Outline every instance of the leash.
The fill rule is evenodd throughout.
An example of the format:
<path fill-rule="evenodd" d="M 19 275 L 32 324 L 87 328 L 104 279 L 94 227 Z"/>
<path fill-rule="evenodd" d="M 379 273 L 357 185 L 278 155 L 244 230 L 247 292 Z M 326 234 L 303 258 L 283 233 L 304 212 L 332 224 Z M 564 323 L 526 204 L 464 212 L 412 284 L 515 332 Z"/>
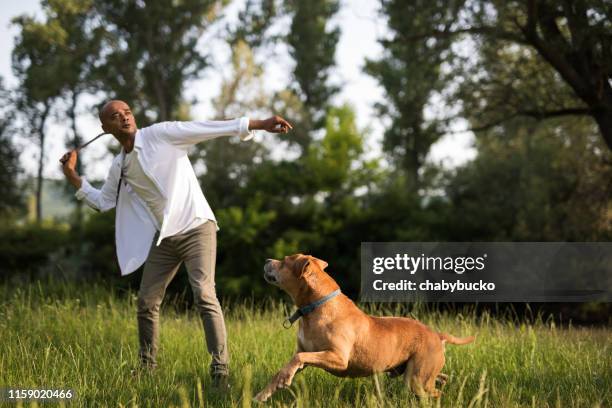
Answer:
<path fill-rule="evenodd" d="M 297 310 L 289 317 L 284 320 L 283 325 L 284 329 L 289 329 L 293 324 L 296 321 L 301 317 L 306 315 L 310 313 L 323 304 L 332 299 L 341 293 L 341 289 L 337 289 L 324 297 Z"/>

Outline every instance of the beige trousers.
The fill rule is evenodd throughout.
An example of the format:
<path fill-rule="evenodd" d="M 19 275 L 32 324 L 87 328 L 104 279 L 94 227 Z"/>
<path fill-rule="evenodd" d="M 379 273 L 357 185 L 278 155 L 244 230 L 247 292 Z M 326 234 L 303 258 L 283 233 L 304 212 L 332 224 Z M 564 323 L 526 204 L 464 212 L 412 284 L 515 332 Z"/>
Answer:
<path fill-rule="evenodd" d="M 138 294 L 138 325 L 140 349 L 139 354 L 142 364 L 153 368 L 157 365 L 156 358 L 158 348 L 159 326 L 159 312 L 166 288 L 178 270 L 181 262 L 185 263 L 196 306 L 202 319 L 207 348 L 212 357 L 211 374 L 228 374 L 228 355 L 224 317 L 215 290 L 216 234 L 216 226 L 214 222 L 208 221 L 203 224 L 185 233 L 165 238 L 160 245 L 156 247 L 157 235 L 154 240 L 148 257 L 146 261 Z"/>

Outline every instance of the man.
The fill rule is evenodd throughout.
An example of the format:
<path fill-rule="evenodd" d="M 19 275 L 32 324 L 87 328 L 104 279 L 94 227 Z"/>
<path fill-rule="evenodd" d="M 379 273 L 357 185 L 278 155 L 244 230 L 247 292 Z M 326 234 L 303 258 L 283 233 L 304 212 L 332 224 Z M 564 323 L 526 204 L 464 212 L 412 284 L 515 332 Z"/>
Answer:
<path fill-rule="evenodd" d="M 212 357 L 211 372 L 214 385 L 227 389 L 228 367 L 228 354 L 224 318 L 216 295 L 214 279 L 216 256 L 216 219 L 199 185 L 187 154 L 189 147 L 200 142 L 222 136 L 238 136 L 243 140 L 250 140 L 253 136 L 252 131 L 259 129 L 274 133 L 287 133 L 293 126 L 277 115 L 261 121 L 244 118 L 225 121 L 163 122 L 139 130 L 129 106 L 124 101 L 114 100 L 105 104 L 99 112 L 102 129 L 116 138 L 123 148 L 113 161 L 104 185 L 98 191 L 75 171 L 78 154 L 74 150 L 67 153 L 60 159 L 64 173 L 69 182 L 77 188 L 76 197 L 98 211 L 106 211 L 116 207 L 115 229 L 117 255 L 122 275 L 128 274 L 145 264 L 138 294 L 138 308 L 139 355 L 143 368 L 156 368 L 159 310 L 166 289 L 183 261 L 186 266 L 196 305 L 202 318 L 207 348 Z"/>

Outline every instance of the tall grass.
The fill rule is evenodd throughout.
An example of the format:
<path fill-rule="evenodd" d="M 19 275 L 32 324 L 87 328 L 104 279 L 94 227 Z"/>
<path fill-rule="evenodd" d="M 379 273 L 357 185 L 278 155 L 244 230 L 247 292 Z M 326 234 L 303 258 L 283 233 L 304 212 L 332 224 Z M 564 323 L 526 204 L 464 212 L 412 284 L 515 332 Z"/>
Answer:
<path fill-rule="evenodd" d="M 206 352 L 201 324 L 194 312 L 182 313 L 171 307 L 164 307 L 161 318 L 161 338 L 158 371 L 131 376 L 129 371 L 137 365 L 137 332 L 134 294 L 120 297 L 95 284 L 85 290 L 67 285 L 50 286 L 39 284 L 20 288 L 0 287 L 0 387 L 39 388 L 73 388 L 77 398 L 68 404 L 76 406 L 147 407 L 195 406 L 250 407 L 253 396 L 290 357 L 295 349 L 296 329 L 284 330 L 281 323 L 290 306 L 271 301 L 263 307 L 247 302 L 233 304 L 226 308 L 231 364 L 232 389 L 229 395 L 219 395 L 212 390 L 208 373 L 209 357 Z M 541 318 L 520 319 L 515 316 L 493 317 L 487 314 L 478 315 L 467 309 L 450 312 L 431 311 L 424 307 L 400 308 L 395 313 L 410 314 L 437 330 L 460 336 L 476 334 L 478 340 L 469 346 L 447 346 L 447 362 L 443 371 L 451 376 L 440 400 L 417 400 L 406 388 L 401 380 L 378 376 L 382 390 L 382 399 L 378 399 L 372 378 L 342 379 L 310 367 L 297 375 L 293 386 L 274 395 L 267 405 L 301 407 L 393 407 L 397 406 L 472 407 L 612 407 L 612 366 L 610 341 L 612 331 L 606 328 L 556 327 L 552 321 Z M 389 313 L 386 309 L 370 307 L 368 311 L 376 314 Z"/>

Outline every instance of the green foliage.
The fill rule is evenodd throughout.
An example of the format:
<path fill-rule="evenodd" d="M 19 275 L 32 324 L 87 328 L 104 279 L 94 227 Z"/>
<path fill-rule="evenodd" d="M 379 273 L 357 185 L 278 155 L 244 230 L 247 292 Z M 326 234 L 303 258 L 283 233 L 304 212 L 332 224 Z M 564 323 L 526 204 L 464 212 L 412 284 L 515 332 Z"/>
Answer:
<path fill-rule="evenodd" d="M 232 43 L 236 43 L 242 41 L 249 45 L 253 49 L 261 46 L 267 41 L 266 34 L 268 28 L 272 25 L 272 21 L 278 14 L 278 0 L 246 0 L 244 9 L 238 14 L 238 22 L 236 26 L 230 30 L 229 38 Z"/>
<path fill-rule="evenodd" d="M 139 125 L 144 126 L 155 122 L 173 119 L 180 104 L 186 82 L 199 77 L 204 69 L 209 63 L 206 55 L 201 52 L 197 45 L 203 34 L 218 17 L 220 12 L 227 2 L 215 0 L 164 0 L 149 2 L 134 0 L 112 0 L 95 3 L 96 15 L 104 23 L 105 39 L 103 45 L 106 51 L 100 56 L 102 60 L 96 71 L 102 89 L 112 97 L 129 101 L 137 115 Z"/>
<path fill-rule="evenodd" d="M 296 63 L 293 74 L 296 85 L 292 87 L 302 102 L 305 113 L 303 120 L 298 123 L 296 141 L 306 150 L 312 136 L 309 132 L 321 128 L 325 125 L 325 115 L 332 96 L 338 92 L 339 88 L 329 83 L 329 75 L 335 64 L 335 51 L 340 35 L 339 27 L 330 28 L 330 20 L 339 11 L 339 2 L 335 0 L 317 0 L 305 1 L 287 0 L 285 4 L 286 8 L 292 15 L 292 20 L 287 42 L 290 47 L 290 53 Z"/>
<path fill-rule="evenodd" d="M 456 13 L 460 8 L 462 1 L 449 2 L 441 0 L 422 2 L 408 2 L 400 0 L 382 1 L 382 11 L 387 20 L 391 37 L 379 40 L 385 49 L 382 59 L 376 61 L 368 59 L 365 66 L 365 71 L 376 79 L 385 90 L 386 101 L 378 105 L 378 111 L 381 117 L 391 121 L 384 135 L 383 148 L 395 163 L 398 170 L 405 172 L 407 176 L 408 188 L 420 188 L 419 172 L 432 145 L 441 135 L 440 124 L 435 120 L 426 120 L 424 110 L 435 92 L 439 92 L 446 84 L 441 73 L 441 67 L 453 41 L 442 38 L 406 41 L 406 38 L 434 27 L 448 28 L 456 18 Z"/>
<path fill-rule="evenodd" d="M 352 187 L 343 185 L 360 181 L 353 181 L 352 178 L 359 179 L 360 173 L 356 168 L 361 167 L 356 163 L 363 152 L 363 137 L 356 127 L 354 111 L 348 106 L 338 108 L 332 108 L 328 111 L 325 128 L 326 133 L 321 142 L 310 146 L 308 153 L 305 159 L 305 171 L 311 181 L 319 190 L 328 191 L 336 191 L 343 188 Z"/>
<path fill-rule="evenodd" d="M 23 204 L 23 191 L 19 186 L 17 178 L 23 172 L 19 162 L 19 153 L 16 148 L 14 142 L 10 137 L 10 132 L 14 130 L 15 113 L 11 109 L 12 95 L 10 91 L 5 88 L 2 78 L 0 76 L 0 218 L 7 217 L 18 211 Z"/>
<path fill-rule="evenodd" d="M 198 178 L 205 190 L 207 199 L 216 208 L 224 208 L 238 205 L 242 206 L 249 197 L 243 197 L 238 193 L 246 184 L 254 167 L 268 156 L 269 152 L 263 143 L 261 136 L 246 143 L 234 138 L 224 138 L 213 140 L 194 146 L 190 158 L 196 166 L 202 165 L 207 170 Z M 224 79 L 219 96 L 212 101 L 216 111 L 215 118 L 220 119 L 244 116 L 246 112 L 251 112 L 264 109 L 268 104 L 269 96 L 263 88 L 263 68 L 255 62 L 253 51 L 244 41 L 238 41 L 232 48 L 232 69 L 229 75 Z"/>
<path fill-rule="evenodd" d="M 12 67 L 19 84 L 15 104 L 23 120 L 23 135 L 34 135 L 39 152 L 36 192 L 36 219 L 38 223 L 42 223 L 42 208 L 41 204 L 42 182 L 45 161 L 46 135 L 46 125 L 54 103 L 61 93 L 62 83 L 56 79 L 60 74 L 63 68 L 57 57 L 60 50 L 67 37 L 66 33 L 57 20 L 51 20 L 40 22 L 33 18 L 25 15 L 12 20 L 19 30 L 12 53 Z"/>
<path fill-rule="evenodd" d="M 82 267 L 83 271 L 86 275 L 87 271 L 98 279 L 107 280 L 114 276 L 119 278 L 119 271 L 115 253 L 115 211 L 107 211 L 109 212 L 97 213 L 90 216 L 83 225 L 82 232 L 82 240 L 85 245 L 82 256 L 85 263 Z"/>
<path fill-rule="evenodd" d="M 338 259 L 338 276 L 349 279 L 354 290 L 358 285 L 354 275 L 360 236 L 356 231 L 363 222 L 362 215 L 363 198 L 356 195 L 361 191 L 368 191 L 378 176 L 378 161 L 364 159 L 363 143 L 365 134 L 356 127 L 354 111 L 348 106 L 330 109 L 323 138 L 312 143 L 306 155 L 299 159 L 274 161 L 264 155 L 258 163 L 248 156 L 242 156 L 237 149 L 226 140 L 214 141 L 217 145 L 203 144 L 202 149 L 207 153 L 225 154 L 225 160 L 213 162 L 201 179 L 203 188 L 214 208 L 221 228 L 218 235 L 218 286 L 222 294 L 261 294 L 265 284 L 260 275 L 264 259 L 275 256 L 281 257 L 291 252 L 306 252 Z M 238 165 L 245 169 L 238 179 L 224 182 Z M 352 254 L 346 258 L 336 254 Z"/>
<path fill-rule="evenodd" d="M 601 1 L 560 2 L 474 1 L 381 1 L 381 11 L 387 22 L 380 60 L 366 60 L 365 71 L 383 87 L 385 98 L 376 108 L 385 128 L 382 158 L 367 151 L 369 132 L 357 128 L 355 114 L 348 105 L 335 104 L 334 56 L 340 33 L 333 23 L 341 7 L 339 1 L 247 0 L 234 27 L 224 31 L 232 52 L 231 66 L 223 70 L 220 94 L 213 102 L 215 119 L 278 113 L 295 124 L 290 135 L 264 135 L 249 143 L 223 138 L 198 145 L 191 154 L 202 188 L 219 220 L 218 292 L 233 296 L 273 294 L 260 277 L 264 259 L 302 251 L 330 261 L 330 271 L 349 294 L 358 291 L 360 241 L 609 240 L 612 226 L 610 151 L 595 135 L 595 122 L 604 135 L 610 106 L 610 8 Z M 185 101 L 185 86 L 211 64 L 200 40 L 208 35 L 229 1 L 198 0 L 124 1 L 44 0 L 44 19 L 22 16 L 15 19 L 18 33 L 12 64 L 19 82 L 16 102 L 11 96 L 0 124 L 0 201 L 0 212 L 18 203 L 16 150 L 6 138 L 8 124 L 18 123 L 21 134 L 36 135 L 40 150 L 39 181 L 43 172 L 46 122 L 55 112 L 72 123 L 72 144 L 79 144 L 76 115 L 80 95 L 100 92 L 106 97 L 120 97 L 133 105 L 140 126 L 168 119 L 189 120 L 192 101 Z M 54 246 L 49 230 L 26 228 L 33 243 L 40 234 L 40 246 L 29 244 L 17 227 L 13 238 L 6 229 L 5 259 L 11 266 L 10 273 L 50 273 L 58 263 L 69 277 L 110 280 L 120 289 L 138 284 L 139 272 L 120 280 L 115 258 L 113 212 L 92 215 L 80 231 L 74 227 L 68 240 L 59 232 Z M 475 159 L 452 171 L 427 161 L 432 146 L 444 133 L 458 131 L 455 114 L 477 132 Z M 294 61 L 291 84 L 272 96 L 264 84 L 266 45 L 275 45 L 284 40 Z M 189 291 L 186 276 L 182 272 L 169 291 Z M 290 24 L 286 38 L 270 27 L 279 19 Z M 22 121 L 8 115 L 12 110 L 24 115 Z"/>
<path fill-rule="evenodd" d="M 479 154 L 475 160 L 458 169 L 456 175 L 450 180 L 447 191 L 456 216 L 449 220 L 450 239 L 460 241 L 478 240 L 521 241 L 606 241 L 610 239 L 610 207 L 612 167 L 609 159 L 610 155 L 587 121 L 568 123 L 562 120 L 553 127 L 534 123 L 516 121 L 499 132 L 491 132 L 478 138 Z M 512 138 L 503 137 L 504 132 L 514 134 Z"/>
<path fill-rule="evenodd" d="M 13 52 L 13 70 L 19 81 L 24 105 L 32 105 L 38 102 L 44 102 L 56 98 L 61 91 L 62 82 L 55 79 L 61 79 L 65 66 L 59 62 L 57 56 L 66 41 L 68 36 L 58 20 L 39 22 L 32 17 L 22 16 L 13 19 L 13 24 L 17 25 L 19 32 Z"/>
<path fill-rule="evenodd" d="M 462 58 L 456 60 L 449 54 L 449 61 L 458 62 L 449 71 L 448 79 L 465 88 L 460 97 L 471 99 L 470 92 L 477 101 L 482 93 L 499 95 L 497 104 L 476 103 L 465 107 L 466 116 L 483 114 L 496 119 L 481 122 L 476 128 L 489 128 L 516 116 L 542 119 L 569 116 L 587 116 L 594 119 L 608 148 L 612 149 L 612 88 L 609 80 L 612 70 L 612 11 L 608 2 L 597 0 L 583 0 L 572 2 L 544 1 L 515 1 L 488 0 L 463 3 L 449 25 L 438 25 L 438 16 L 415 10 L 414 20 L 427 19 L 420 30 L 405 34 L 406 46 L 423 42 L 454 41 L 453 51 Z M 515 90 L 516 82 L 529 81 L 533 86 Z M 478 54 L 484 57 L 488 66 L 482 70 L 482 62 L 475 58 Z M 454 102 L 457 95 L 450 95 L 449 101 Z M 447 9 L 455 7 L 453 2 Z M 515 77 L 506 73 L 519 74 Z"/>
<path fill-rule="evenodd" d="M 246 294 L 262 295 L 263 285 L 262 277 L 263 260 L 267 259 L 266 242 L 271 238 L 269 229 L 276 216 L 275 212 L 263 208 L 263 197 L 259 195 L 252 198 L 244 208 L 238 207 L 229 207 L 217 211 L 217 217 L 221 230 L 219 236 L 217 278 L 217 283 L 221 293 L 225 296 L 240 296 Z"/>
<path fill-rule="evenodd" d="M 69 230 L 65 226 L 57 225 L 38 225 L 34 224 L 21 227 L 16 227 L 8 223 L 0 227 L 0 277 L 3 281 L 12 280 L 20 281 L 40 277 L 41 269 L 48 265 L 53 255 L 69 242 Z"/>

